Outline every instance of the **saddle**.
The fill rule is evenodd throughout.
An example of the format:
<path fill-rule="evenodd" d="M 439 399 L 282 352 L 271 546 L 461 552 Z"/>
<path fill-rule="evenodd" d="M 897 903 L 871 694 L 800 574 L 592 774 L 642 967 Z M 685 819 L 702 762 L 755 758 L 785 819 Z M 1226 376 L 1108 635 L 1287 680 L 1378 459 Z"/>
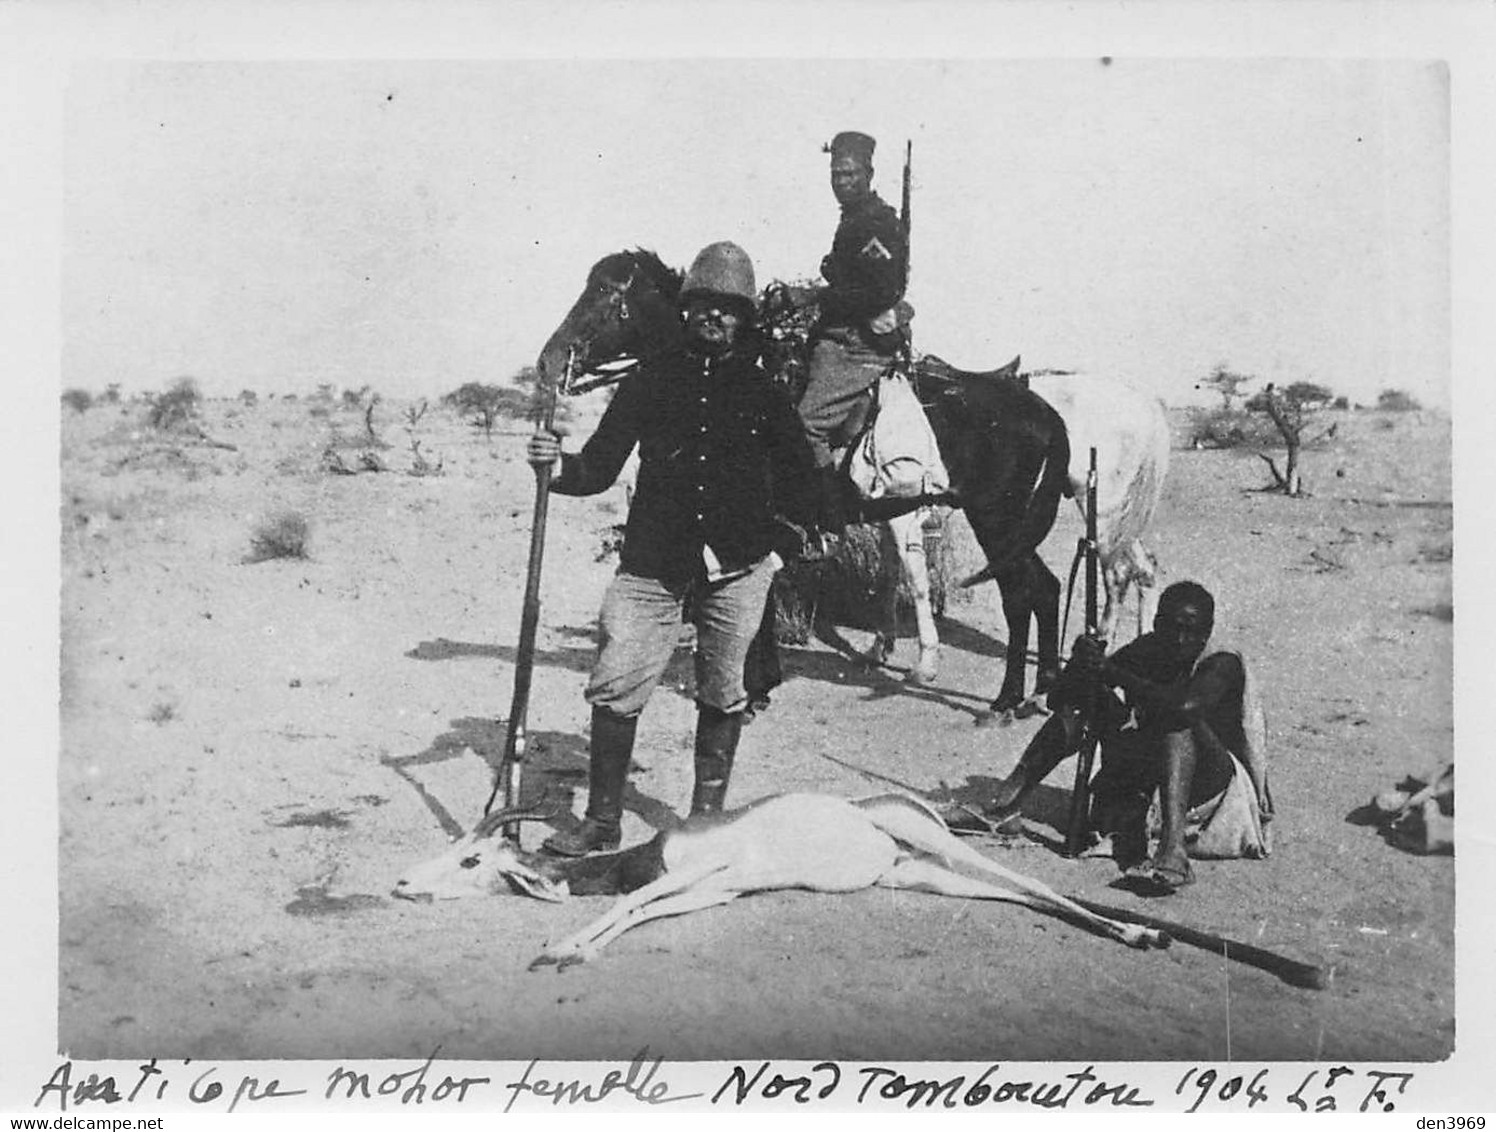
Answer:
<path fill-rule="evenodd" d="M 936 355 L 924 353 L 914 361 L 914 369 L 919 380 L 942 384 L 955 384 L 965 381 L 977 381 L 996 380 L 1016 382 L 1025 389 L 1029 388 L 1029 374 L 1019 373 L 1020 357 L 1016 356 L 1004 366 L 988 371 L 964 371 L 952 365 Z"/>

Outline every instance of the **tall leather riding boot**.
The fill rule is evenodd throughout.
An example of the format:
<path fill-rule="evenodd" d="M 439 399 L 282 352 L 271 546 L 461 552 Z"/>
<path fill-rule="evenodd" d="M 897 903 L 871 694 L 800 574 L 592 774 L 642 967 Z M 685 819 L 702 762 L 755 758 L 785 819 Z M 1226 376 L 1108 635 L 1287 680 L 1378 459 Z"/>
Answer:
<path fill-rule="evenodd" d="M 621 717 L 603 707 L 593 707 L 589 753 L 589 794 L 585 820 L 577 831 L 557 833 L 543 843 L 544 850 L 561 856 L 578 857 L 592 852 L 616 849 L 620 845 L 623 799 L 637 728 L 638 717 Z"/>
<path fill-rule="evenodd" d="M 695 781 L 689 816 L 717 813 L 722 810 L 743 722 L 743 712 L 725 713 L 702 704 L 698 709 L 695 745 Z"/>

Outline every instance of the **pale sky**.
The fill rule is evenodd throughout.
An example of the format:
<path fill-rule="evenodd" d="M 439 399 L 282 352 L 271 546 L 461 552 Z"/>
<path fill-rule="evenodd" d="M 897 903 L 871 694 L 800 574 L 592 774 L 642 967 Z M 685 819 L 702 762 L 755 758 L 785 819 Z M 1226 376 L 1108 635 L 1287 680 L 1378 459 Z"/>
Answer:
<path fill-rule="evenodd" d="M 860 129 L 879 138 L 876 187 L 897 207 L 904 139 L 914 141 L 913 275 L 917 347 L 979 369 L 1022 354 L 1026 368 L 1061 367 L 1117 373 L 1179 403 L 1217 361 L 1279 383 L 1311 379 L 1365 402 L 1390 385 L 1447 405 L 1450 376 L 1449 75 L 1439 62 L 1365 59 L 1117 59 L 618 61 L 83 63 L 75 67 L 64 104 L 63 385 L 151 389 L 189 373 L 210 393 L 307 391 L 323 381 L 401 396 L 441 394 L 468 380 L 503 381 L 532 360 L 600 256 L 644 245 L 680 267 L 706 242 L 734 238 L 752 254 L 761 281 L 814 275 L 838 218 L 819 146 L 840 128 Z"/>

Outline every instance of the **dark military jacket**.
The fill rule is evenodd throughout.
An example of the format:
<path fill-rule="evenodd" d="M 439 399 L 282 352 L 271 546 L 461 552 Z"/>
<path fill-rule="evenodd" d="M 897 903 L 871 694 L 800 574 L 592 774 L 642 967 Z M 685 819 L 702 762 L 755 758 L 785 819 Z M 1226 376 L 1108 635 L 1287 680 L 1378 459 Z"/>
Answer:
<path fill-rule="evenodd" d="M 623 571 L 677 585 L 705 576 L 703 546 L 708 545 L 725 573 L 749 568 L 775 548 L 784 552 L 786 532 L 777 515 L 805 525 L 813 512 L 813 461 L 799 421 L 787 396 L 767 379 L 755 357 L 734 355 L 717 362 L 681 351 L 656 359 L 621 383 L 595 431 L 578 455 L 566 454 L 552 489 L 566 495 L 593 495 L 613 484 L 636 444 L 641 457 L 619 562 Z"/>
<path fill-rule="evenodd" d="M 844 208 L 829 254 L 822 260 L 821 271 L 829 286 L 820 298 L 822 327 L 852 326 L 862 329 L 872 319 L 896 305 L 905 293 L 909 240 L 897 212 L 874 192 L 857 204 Z"/>

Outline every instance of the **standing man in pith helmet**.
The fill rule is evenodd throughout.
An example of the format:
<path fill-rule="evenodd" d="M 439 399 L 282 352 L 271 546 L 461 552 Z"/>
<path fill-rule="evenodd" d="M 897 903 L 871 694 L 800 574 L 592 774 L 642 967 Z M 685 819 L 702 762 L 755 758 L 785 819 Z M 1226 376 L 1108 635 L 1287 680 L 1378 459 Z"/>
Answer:
<path fill-rule="evenodd" d="M 576 856 L 619 846 L 624 794 L 639 717 L 676 648 L 683 619 L 697 627 L 695 674 L 697 709 L 692 815 L 722 810 L 748 699 L 742 679 L 749 644 L 761 624 L 773 574 L 800 546 L 798 533 L 780 520 L 807 523 L 813 510 L 811 458 L 801 426 L 788 402 L 767 379 L 758 363 L 757 296 L 752 261 L 737 244 L 719 241 L 701 250 L 684 279 L 680 296 L 684 331 L 680 347 L 653 357 L 623 380 L 594 433 L 578 454 L 563 454 L 557 434 L 540 432 L 528 442 L 528 460 L 536 468 L 562 462 L 550 489 L 562 495 L 594 495 L 612 485 L 636 445 L 640 455 L 636 490 L 629 511 L 618 571 L 607 589 L 599 618 L 599 651 L 585 695 L 592 707 L 588 806 L 581 829 L 556 834 L 544 844 L 553 853 Z"/>
<path fill-rule="evenodd" d="M 808 385 L 799 405 L 799 414 L 816 463 L 820 506 L 820 525 L 828 534 L 839 534 L 847 521 L 844 492 L 832 452 L 853 438 L 865 415 L 869 392 L 901 347 L 911 309 L 903 301 L 907 281 L 908 235 L 897 212 L 872 189 L 874 138 L 858 132 L 841 132 L 824 148 L 830 155 L 830 184 L 842 213 L 829 251 L 820 264 L 824 287 L 785 289 L 781 293 L 792 305 L 819 304 L 819 318 L 811 333 Z"/>

